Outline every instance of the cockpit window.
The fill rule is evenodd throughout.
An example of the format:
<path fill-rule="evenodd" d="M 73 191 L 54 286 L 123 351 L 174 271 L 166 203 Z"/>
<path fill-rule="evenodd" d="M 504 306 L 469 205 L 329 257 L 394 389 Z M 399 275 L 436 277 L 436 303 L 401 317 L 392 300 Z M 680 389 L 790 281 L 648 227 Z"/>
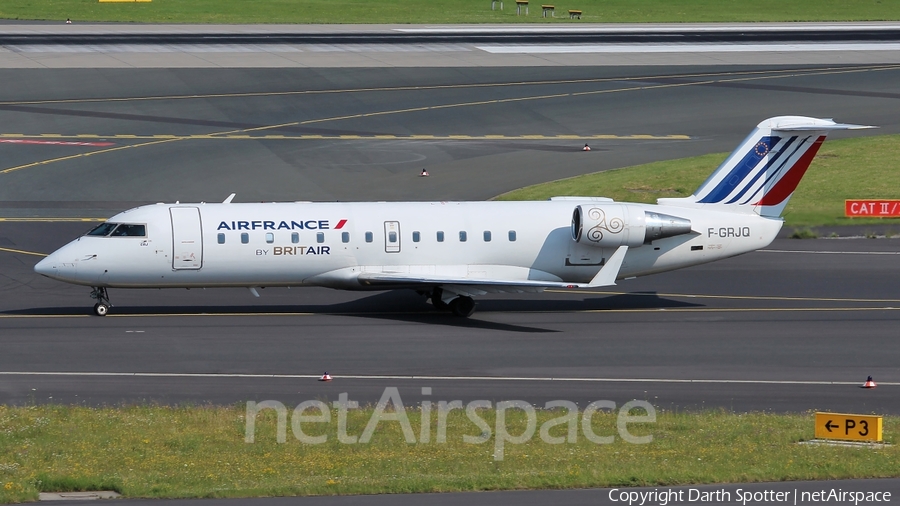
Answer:
<path fill-rule="evenodd" d="M 90 231 L 85 235 L 92 236 L 106 236 L 115 228 L 117 224 L 107 222 L 100 225 Z"/>
<path fill-rule="evenodd" d="M 141 224 L 120 224 L 109 236 L 113 236 L 142 237 L 146 235 L 146 229 L 145 225 Z"/>
<path fill-rule="evenodd" d="M 90 236 L 132 237 L 142 237 L 146 236 L 146 226 L 142 224 L 119 224 L 106 222 L 96 227 L 86 234 Z"/>

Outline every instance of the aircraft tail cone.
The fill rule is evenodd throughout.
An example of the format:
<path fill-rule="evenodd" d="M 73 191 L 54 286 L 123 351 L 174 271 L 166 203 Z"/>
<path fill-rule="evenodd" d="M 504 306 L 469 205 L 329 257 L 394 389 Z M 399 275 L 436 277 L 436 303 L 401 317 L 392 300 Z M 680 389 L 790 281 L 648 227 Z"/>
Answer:
<path fill-rule="evenodd" d="M 862 388 L 872 389 L 876 388 L 876 384 L 873 380 L 872 376 L 868 376 L 868 377 Z"/>
<path fill-rule="evenodd" d="M 591 151 L 591 149 L 587 143 L 586 143 L 582 149 L 582 151 Z"/>
<path fill-rule="evenodd" d="M 333 378 L 332 378 L 326 371 L 318 381 L 327 382 L 332 381 Z"/>

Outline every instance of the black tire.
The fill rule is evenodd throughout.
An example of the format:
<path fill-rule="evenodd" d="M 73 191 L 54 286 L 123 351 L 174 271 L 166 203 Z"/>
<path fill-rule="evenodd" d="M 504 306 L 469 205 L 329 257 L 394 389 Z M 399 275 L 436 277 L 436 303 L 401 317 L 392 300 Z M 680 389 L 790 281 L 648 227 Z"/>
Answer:
<path fill-rule="evenodd" d="M 107 315 L 109 310 L 109 306 L 105 304 L 101 303 L 97 303 L 96 305 L 95 303 L 93 310 L 95 315 L 100 316 L 105 316 Z"/>
<path fill-rule="evenodd" d="M 451 310 L 455 316 L 462 317 L 469 317 L 474 313 L 475 307 L 475 302 L 471 297 L 461 296 L 452 300 L 449 304 Z"/>

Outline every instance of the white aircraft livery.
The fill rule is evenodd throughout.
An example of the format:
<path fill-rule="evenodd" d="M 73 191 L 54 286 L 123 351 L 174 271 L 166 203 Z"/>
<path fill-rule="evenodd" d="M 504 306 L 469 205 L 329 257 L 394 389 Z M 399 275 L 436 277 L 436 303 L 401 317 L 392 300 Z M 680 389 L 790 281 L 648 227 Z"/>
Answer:
<path fill-rule="evenodd" d="M 783 115 L 763 121 L 689 198 L 660 198 L 657 204 L 623 203 L 596 197 L 555 197 L 547 201 L 493 202 L 232 203 L 233 194 L 223 203 L 146 205 L 122 212 L 41 260 L 34 271 L 56 280 L 93 287 L 94 314 L 105 315 L 111 306 L 107 288 L 247 287 L 257 297 L 259 287 L 317 286 L 351 290 L 413 289 L 430 298 L 434 306 L 467 317 L 475 310 L 474 296 L 490 293 L 536 292 L 548 288 L 589 288 L 613 285 L 619 280 L 705 263 L 753 251 L 771 244 L 782 226 L 781 213 L 829 131 L 872 127 L 836 123 L 831 120 Z"/>

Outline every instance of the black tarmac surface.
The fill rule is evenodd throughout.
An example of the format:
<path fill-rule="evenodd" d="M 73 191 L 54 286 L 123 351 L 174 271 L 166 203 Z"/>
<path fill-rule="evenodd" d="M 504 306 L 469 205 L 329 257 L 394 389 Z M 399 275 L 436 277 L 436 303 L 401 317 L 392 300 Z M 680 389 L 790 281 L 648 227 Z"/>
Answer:
<path fill-rule="evenodd" d="M 234 191 L 238 202 L 282 200 L 483 200 L 529 184 L 651 161 L 732 150 L 760 120 L 776 115 L 801 114 L 879 126 L 877 133 L 899 133 L 900 67 L 863 65 L 850 68 L 607 67 L 601 68 L 227 69 L 148 69 L 0 70 L 0 160 L 0 213 L 4 216 L 105 216 L 140 203 L 163 201 L 220 201 Z M 689 140 L 633 138 L 637 135 L 687 135 Z M 60 145 L 47 142 L 112 143 L 109 147 Z M 874 132 L 840 132 L 834 138 Z M 432 177 L 416 177 L 426 167 Z M 579 150 L 587 142 L 593 148 L 589 153 Z"/>
<path fill-rule="evenodd" d="M 65 285 L 36 275 L 30 269 L 38 257 L 12 253 L 0 256 L 6 283 L 2 292 L 6 309 L 0 316 L 5 351 L 0 358 L 0 403 L 49 402 L 111 404 L 149 401 L 167 403 L 228 403 L 274 399 L 289 404 L 346 393 L 363 403 L 375 403 L 386 386 L 396 386 L 409 404 L 421 401 L 421 387 L 432 387 L 434 400 L 521 399 L 537 404 L 563 398 L 583 404 L 603 398 L 622 403 L 637 397 L 664 409 L 723 408 L 736 411 L 788 411 L 823 410 L 900 413 L 897 327 L 900 316 L 900 297 L 897 292 L 900 240 L 782 240 L 763 251 L 703 266 L 622 282 L 613 290 L 480 297 L 476 315 L 466 321 L 438 312 L 412 291 L 356 293 L 317 289 L 267 289 L 258 300 L 243 289 L 178 290 L 112 290 L 113 314 L 105 318 L 91 317 L 88 288 Z M 15 224 L 4 229 L 25 234 L 54 230 L 57 237 L 75 236 L 82 224 Z M 10 240 L 34 252 L 53 249 L 45 239 Z M 882 384 L 875 391 L 858 388 L 869 374 Z M 338 379 L 329 384 L 314 380 L 326 370 Z"/>
<path fill-rule="evenodd" d="M 90 318 L 88 291 L 34 275 L 35 253 L 48 253 L 90 227 L 89 223 L 0 221 L 0 403 L 226 403 L 273 399 L 289 404 L 348 392 L 354 401 L 375 402 L 385 386 L 397 386 L 410 405 L 422 399 L 420 387 L 433 387 L 432 400 L 521 399 L 537 404 L 558 398 L 578 401 L 647 399 L 660 409 L 716 409 L 791 412 L 819 409 L 898 414 L 900 240 L 779 240 L 768 250 L 704 266 L 620 283 L 615 291 L 484 297 L 473 319 L 461 320 L 437 313 L 412 292 L 362 294 L 318 290 L 265 290 L 257 300 L 244 290 L 112 291 L 113 315 Z M 862 68 L 626 68 L 159 70 L 0 71 L 0 140 L 114 142 L 114 147 L 0 143 L 0 217 L 13 218 L 103 217 L 144 202 L 220 200 L 235 190 L 239 201 L 483 199 L 531 183 L 650 161 L 732 149 L 762 118 L 782 114 L 803 114 L 881 126 L 881 131 L 837 136 L 900 132 L 900 69 L 869 66 Z M 486 503 L 604 502 L 607 491 L 477 494 Z M 552 135 L 689 135 L 690 140 L 591 139 L 592 152 L 581 153 L 582 139 L 553 139 Z M 232 135 L 361 136 L 357 138 L 276 140 L 235 139 Z M 329 504 L 379 501 L 385 498 L 322 498 Z M 415 139 L 416 135 L 471 135 L 481 139 Z M 899 488 L 894 480 L 859 483 L 880 490 Z M 433 500 L 470 503 L 472 496 L 440 495 Z M 858 388 L 869 374 L 881 385 L 872 391 Z M 326 385 L 311 378 L 326 370 L 337 378 Z M 152 138 L 169 135 L 208 135 L 205 139 Z M 415 177 L 426 166 L 432 177 Z"/>
<path fill-rule="evenodd" d="M 287 403 L 346 391 L 362 402 L 375 402 L 385 386 L 399 386 L 412 404 L 420 399 L 420 387 L 433 386 L 435 398 L 552 400 L 647 399 L 664 408 L 800 411 L 823 408 L 898 413 L 900 402 L 891 393 L 900 377 L 896 362 L 898 241 L 780 241 L 771 248 L 826 250 L 834 253 L 761 252 L 709 265 L 621 283 L 615 293 L 554 293 L 480 298 L 476 318 L 462 321 L 436 312 L 413 292 L 349 293 L 317 289 L 267 290 L 256 300 L 245 290 L 113 291 L 113 316 L 90 319 L 87 289 L 40 278 L 30 270 L 39 257 L 20 252 L 49 253 L 93 224 L 52 222 L 57 217 L 102 217 L 143 202 L 217 200 L 236 190 L 239 200 L 483 199 L 529 183 L 666 158 L 732 149 L 759 120 L 776 114 L 807 114 L 881 126 L 879 133 L 900 132 L 900 115 L 895 115 L 900 69 L 867 67 L 804 69 L 671 68 L 523 69 L 421 69 L 139 70 L 17 71 L 2 92 L 0 123 L 11 133 L 53 133 L 26 139 L 112 141 L 115 148 L 0 143 L 6 172 L 0 172 L 0 211 L 5 217 L 50 219 L 46 222 L 0 221 L 0 307 L 5 351 L 0 357 L 0 371 L 40 373 L 169 373 L 177 376 L 0 375 L 0 402 L 203 402 L 226 403 L 273 398 Z M 153 134 L 208 134 L 239 131 L 243 135 L 353 135 L 361 138 L 273 140 L 225 138 L 153 140 Z M 591 153 L 580 152 L 581 141 L 549 139 L 556 135 L 599 135 L 689 135 L 690 140 L 620 139 L 594 141 Z M 394 139 L 374 135 L 422 135 L 517 136 L 518 140 Z M 341 379 L 326 385 L 291 375 L 316 375 L 327 371 Z M 524 381 L 481 377 L 600 379 L 612 381 Z M 883 384 L 874 391 L 856 388 L 870 374 Z M 422 166 L 433 176 L 416 177 Z M 148 137 L 129 141 L 122 133 Z"/>

